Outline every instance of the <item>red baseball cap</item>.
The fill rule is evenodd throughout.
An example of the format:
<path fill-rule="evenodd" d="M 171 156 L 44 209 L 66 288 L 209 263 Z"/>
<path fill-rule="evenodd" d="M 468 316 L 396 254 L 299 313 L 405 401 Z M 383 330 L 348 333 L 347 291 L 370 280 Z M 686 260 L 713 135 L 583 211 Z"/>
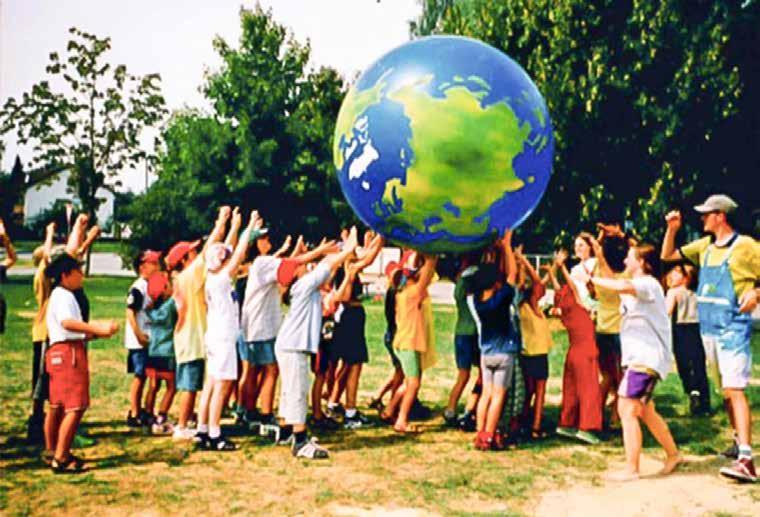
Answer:
<path fill-rule="evenodd" d="M 160 262 L 161 252 L 148 249 L 141 253 L 139 263 L 152 263 L 159 264 Z"/>
<path fill-rule="evenodd" d="M 148 279 L 148 285 L 147 290 L 148 294 L 151 299 L 156 300 L 162 295 L 166 287 L 169 282 L 169 280 L 166 274 L 162 272 L 154 272 Z"/>
<path fill-rule="evenodd" d="M 191 250 L 196 250 L 201 243 L 200 239 L 192 242 L 188 241 L 180 241 L 173 246 L 167 254 L 165 261 L 169 269 L 174 269 L 184 258 Z"/>
<path fill-rule="evenodd" d="M 277 271 L 277 282 L 284 286 L 289 286 L 294 279 L 296 270 L 300 265 L 300 261 L 293 259 L 282 259 Z"/>

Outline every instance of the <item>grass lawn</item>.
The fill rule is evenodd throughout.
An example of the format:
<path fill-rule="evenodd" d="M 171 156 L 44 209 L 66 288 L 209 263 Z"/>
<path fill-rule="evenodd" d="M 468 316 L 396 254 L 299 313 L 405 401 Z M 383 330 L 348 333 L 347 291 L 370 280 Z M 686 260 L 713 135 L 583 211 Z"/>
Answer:
<path fill-rule="evenodd" d="M 92 247 L 93 252 L 102 253 L 119 253 L 121 245 L 120 241 L 97 239 Z M 32 241 L 21 240 L 17 241 L 14 241 L 14 246 L 19 253 L 29 253 L 33 252 L 35 248 L 41 244 L 43 240 L 37 241 Z"/>
<path fill-rule="evenodd" d="M 106 509 L 111 513 L 190 514 L 265 513 L 274 515 L 307 513 L 355 515 L 367 510 L 382 511 L 408 509 L 421 514 L 552 514 L 583 510 L 585 514 L 653 510 L 655 515 L 676 513 L 756 515 L 760 504 L 760 486 L 741 486 L 718 479 L 717 469 L 723 462 L 714 456 L 729 443 L 728 422 L 722 411 L 712 417 L 690 418 L 677 375 L 671 375 L 657 387 L 655 400 L 689 462 L 675 475 L 663 480 L 643 480 L 632 484 L 608 486 L 601 476 L 605 469 L 621 464 L 623 452 L 619 436 L 592 447 L 552 438 L 503 453 L 480 453 L 471 446 L 473 435 L 445 429 L 440 416 L 455 374 L 452 339 L 453 307 L 435 307 L 438 365 L 424 375 L 421 399 L 436 410 L 436 417 L 424 423 L 425 433 L 416 437 L 403 437 L 380 425 L 357 431 L 343 431 L 322 437 L 333 455 L 325 462 L 299 462 L 288 451 L 251 437 L 236 438 L 242 450 L 228 454 L 194 452 L 190 446 L 129 431 L 125 425 L 130 377 L 126 374 L 123 335 L 89 344 L 92 403 L 83 423 L 85 433 L 97 439 L 96 446 L 80 451 L 90 463 L 91 471 L 75 477 L 56 476 L 40 464 L 37 450 L 22 444 L 29 403 L 31 358 L 30 319 L 35 311 L 30 277 L 12 277 L 5 290 L 10 309 L 7 330 L 0 343 L 0 401 L 4 410 L 0 414 L 0 514 L 97 514 Z M 384 325 L 381 303 L 367 303 L 368 320 L 367 331 L 371 361 L 363 373 L 360 395 L 362 405 L 391 369 L 381 341 Z M 116 318 L 123 321 L 125 293 L 131 280 L 95 277 L 85 282 L 94 318 Z M 546 423 L 551 426 L 557 421 L 566 334 L 558 330 L 552 352 Z M 754 417 L 755 444 L 760 447 L 760 335 L 753 338 L 755 384 L 749 389 Z M 652 461 L 662 455 L 657 445 L 646 432 L 644 471 L 656 469 Z M 655 506 L 641 506 L 649 500 Z"/>

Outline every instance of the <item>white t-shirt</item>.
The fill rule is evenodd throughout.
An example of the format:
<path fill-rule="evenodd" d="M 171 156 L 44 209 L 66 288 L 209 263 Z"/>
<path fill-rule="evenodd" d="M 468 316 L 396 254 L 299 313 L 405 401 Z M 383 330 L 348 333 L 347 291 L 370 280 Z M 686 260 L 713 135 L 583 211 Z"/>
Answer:
<path fill-rule="evenodd" d="M 666 377 L 672 366 L 672 341 L 670 320 L 667 311 L 662 287 L 656 279 L 648 275 L 631 279 L 636 295 L 621 294 L 621 309 L 622 317 L 620 333 L 623 366 L 642 366 L 657 371 L 662 380 Z"/>
<path fill-rule="evenodd" d="M 205 297 L 207 309 L 207 326 L 205 336 L 205 341 L 207 346 L 212 342 L 217 342 L 221 340 L 236 342 L 240 329 L 238 316 L 239 312 L 237 295 L 234 289 L 233 281 L 225 269 L 215 273 L 207 272 L 205 286 Z"/>
<path fill-rule="evenodd" d="M 591 277 L 596 266 L 597 259 L 595 257 L 592 257 L 580 262 L 571 268 L 570 275 L 576 286 L 583 305 L 589 310 L 596 309 L 596 301 L 592 299 L 587 285 Z"/>
<path fill-rule="evenodd" d="M 278 351 L 303 352 L 317 354 L 322 323 L 322 298 L 320 287 L 330 276 L 330 268 L 325 264 L 321 264 L 315 269 L 297 280 L 291 287 L 291 300 L 290 307 L 277 336 L 274 349 Z"/>
<path fill-rule="evenodd" d="M 277 335 L 283 317 L 277 280 L 277 272 L 282 259 L 267 255 L 257 257 L 250 266 L 243 305 L 241 326 L 243 330 L 244 338 L 246 342 L 273 340 Z"/>
<path fill-rule="evenodd" d="M 79 340 L 84 340 L 86 336 L 84 333 L 68 331 L 62 327 L 61 322 L 67 320 L 72 320 L 83 321 L 81 311 L 75 297 L 72 292 L 58 285 L 52 292 L 47 305 L 46 320 L 49 341 L 51 345 L 62 341 Z"/>
<path fill-rule="evenodd" d="M 135 313 L 136 322 L 138 326 L 146 336 L 150 336 L 150 321 L 147 315 L 147 308 L 150 304 L 151 300 L 147 293 L 148 281 L 139 276 L 130 287 L 127 298 L 127 307 L 132 309 Z M 129 323 L 125 324 L 125 348 L 135 350 L 144 348 L 139 342 L 135 333 Z"/>

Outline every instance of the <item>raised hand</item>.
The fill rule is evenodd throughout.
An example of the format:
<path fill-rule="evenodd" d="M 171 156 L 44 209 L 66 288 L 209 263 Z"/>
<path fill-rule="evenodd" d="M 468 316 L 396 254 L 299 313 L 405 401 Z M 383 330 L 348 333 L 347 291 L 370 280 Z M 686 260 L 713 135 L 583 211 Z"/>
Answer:
<path fill-rule="evenodd" d="M 231 213 L 231 209 L 229 206 L 225 205 L 219 208 L 219 213 L 218 217 L 220 221 L 224 221 L 226 222 L 230 217 Z"/>
<path fill-rule="evenodd" d="M 46 227 L 46 234 L 49 235 L 54 235 L 56 230 L 57 226 L 55 222 L 50 222 Z"/>
<path fill-rule="evenodd" d="M 93 225 L 88 231 L 86 238 L 91 241 L 95 239 L 100 235 L 101 231 L 100 227 L 97 225 Z M 50 223 L 53 224 L 55 223 Z"/>
<path fill-rule="evenodd" d="M 554 264 L 558 267 L 562 267 L 565 263 L 568 257 L 568 252 L 564 249 L 558 249 L 554 254 Z"/>
<path fill-rule="evenodd" d="M 672 231 L 677 232 L 681 228 L 682 224 L 682 216 L 679 210 L 674 210 L 667 213 L 665 219 L 668 229 Z"/>

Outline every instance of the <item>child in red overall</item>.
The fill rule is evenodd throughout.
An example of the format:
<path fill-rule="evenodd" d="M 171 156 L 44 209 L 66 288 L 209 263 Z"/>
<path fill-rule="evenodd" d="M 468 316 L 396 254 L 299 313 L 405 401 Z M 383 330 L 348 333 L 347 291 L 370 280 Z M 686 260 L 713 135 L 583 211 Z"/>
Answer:
<path fill-rule="evenodd" d="M 564 436 L 574 438 L 589 444 L 598 444 L 600 439 L 592 433 L 600 431 L 602 424 L 601 395 L 598 381 L 599 377 L 598 352 L 595 340 L 595 327 L 590 315 L 581 303 L 577 289 L 565 265 L 567 254 L 562 250 L 555 255 L 554 268 L 550 268 L 550 277 L 556 292 L 555 299 L 555 306 L 568 333 L 569 345 L 564 368 L 563 379 L 561 413 L 556 433 Z M 555 268 L 560 268 L 567 283 L 560 288 L 556 278 Z"/>

